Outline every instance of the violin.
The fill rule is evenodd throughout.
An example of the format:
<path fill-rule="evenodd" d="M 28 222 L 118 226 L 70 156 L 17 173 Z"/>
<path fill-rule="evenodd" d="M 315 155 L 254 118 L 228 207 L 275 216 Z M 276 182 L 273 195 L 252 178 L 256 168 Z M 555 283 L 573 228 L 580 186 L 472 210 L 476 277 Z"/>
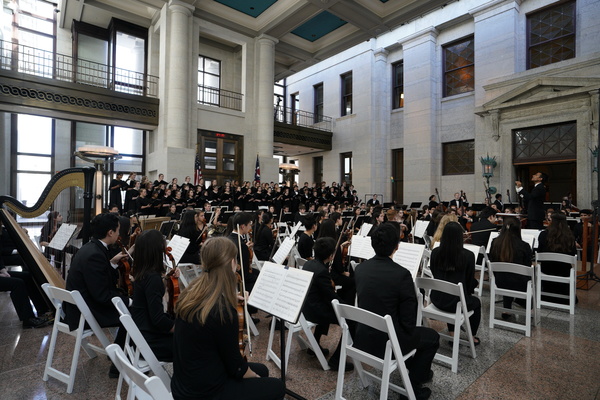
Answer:
<path fill-rule="evenodd" d="M 133 290 L 132 283 L 130 278 L 131 270 L 131 266 L 129 262 L 129 257 L 124 257 L 119 260 L 118 264 L 119 276 L 119 287 L 125 290 L 129 296 L 133 296 Z M 123 253 L 129 254 L 125 248 L 121 241 L 121 237 L 119 236 L 116 242 L 121 249 Z"/>
<path fill-rule="evenodd" d="M 245 326 L 245 316 L 244 301 L 239 299 L 237 304 L 236 309 L 238 317 L 238 343 L 240 352 L 243 358 L 247 360 L 245 352 L 247 338 L 244 332 Z M 238 284 L 238 289 L 240 293 L 244 293 L 243 288 L 242 279 L 240 275 L 236 273 Z"/>
<path fill-rule="evenodd" d="M 165 252 L 172 264 L 172 270 L 168 272 L 166 276 L 167 280 L 166 281 L 167 291 L 169 295 L 169 300 L 167 306 L 167 311 L 170 315 L 174 315 L 175 306 L 178 299 L 180 293 L 179 282 L 178 277 L 175 276 L 176 266 L 174 257 L 171 253 L 172 249 L 171 247 L 166 247 Z"/>

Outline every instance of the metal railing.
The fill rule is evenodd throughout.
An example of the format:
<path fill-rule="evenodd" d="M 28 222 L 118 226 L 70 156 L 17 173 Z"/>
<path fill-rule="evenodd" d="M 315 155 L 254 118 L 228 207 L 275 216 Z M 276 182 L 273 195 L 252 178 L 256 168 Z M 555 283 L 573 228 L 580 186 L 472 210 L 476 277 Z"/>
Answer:
<path fill-rule="evenodd" d="M 19 44 L 8 41 L 0 40 L 0 69 L 15 71 L 22 73 L 68 82 L 74 82 L 80 84 L 105 88 L 119 92 L 151 97 L 158 97 L 158 77 L 138 72 L 115 67 L 82 59 L 76 60 L 70 56 Z"/>
<path fill-rule="evenodd" d="M 240 111 L 242 110 L 242 104 L 243 94 L 208 86 L 198 85 L 198 103 L 206 105 L 230 109 Z"/>
<path fill-rule="evenodd" d="M 274 105 L 274 117 L 275 121 L 293 125 L 315 129 L 330 132 L 332 132 L 333 120 L 334 118 L 322 115 L 317 115 L 313 113 L 301 110 L 295 110 L 291 108 Z"/>

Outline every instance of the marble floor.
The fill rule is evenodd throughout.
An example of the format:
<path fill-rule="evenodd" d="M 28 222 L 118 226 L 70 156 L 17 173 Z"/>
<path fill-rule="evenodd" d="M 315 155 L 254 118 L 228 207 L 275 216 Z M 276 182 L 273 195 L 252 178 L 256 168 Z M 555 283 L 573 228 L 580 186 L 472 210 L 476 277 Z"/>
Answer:
<path fill-rule="evenodd" d="M 482 342 L 477 348 L 477 359 L 470 358 L 466 349 L 462 349 L 458 374 L 452 373 L 448 367 L 434 363 L 434 380 L 428 385 L 432 390 L 431 399 L 600 399 L 600 288 L 600 284 L 588 291 L 578 290 L 579 304 L 573 317 L 566 312 L 542 309 L 541 324 L 533 329 L 531 339 L 511 330 L 488 327 L 489 291 L 483 295 L 483 317 L 478 335 Z M 23 330 L 7 293 L 0 293 L 0 399 L 112 399 L 115 395 L 117 380 L 108 378 L 109 362 L 106 357 L 89 358 L 82 352 L 79 361 L 75 386 L 72 395 L 66 394 L 66 385 L 51 378 L 48 382 L 43 382 L 42 377 L 50 339 L 51 327 Z M 335 398 L 336 372 L 322 370 L 316 358 L 308 355 L 294 342 L 291 352 L 287 377 L 288 388 L 308 399 L 331 399 Z M 260 322 L 257 326 L 261 335 L 254 338 L 251 360 L 266 363 L 274 376 L 279 376 L 279 371 L 272 361 L 265 361 L 270 319 L 259 312 Z M 361 388 L 355 372 L 345 374 L 344 396 L 348 399 L 379 399 L 379 391 L 375 384 L 366 389 Z M 71 337 L 60 337 L 56 357 L 59 367 L 66 368 L 70 361 L 74 342 Z M 333 326 L 328 337 L 323 337 L 322 344 L 333 352 L 339 337 L 339 328 Z M 446 341 L 441 344 L 442 351 L 450 354 L 450 347 Z M 396 399 L 400 396 L 392 392 L 388 398 Z M 393 376 L 392 381 L 399 381 L 399 376 Z M 275 350 L 278 355 L 280 350 L 275 344 Z M 440 324 L 435 329 L 445 329 Z"/>

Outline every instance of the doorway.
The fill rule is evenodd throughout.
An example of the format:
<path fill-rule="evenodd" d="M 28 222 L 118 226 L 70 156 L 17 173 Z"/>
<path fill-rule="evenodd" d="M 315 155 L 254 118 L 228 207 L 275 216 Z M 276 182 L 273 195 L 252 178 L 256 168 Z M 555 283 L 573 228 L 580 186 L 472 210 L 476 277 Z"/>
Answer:
<path fill-rule="evenodd" d="M 403 149 L 393 149 L 392 152 L 392 200 L 397 202 L 399 204 L 404 204 L 403 191 L 403 187 L 404 179 L 403 181 L 404 169 L 404 158 Z"/>
<path fill-rule="evenodd" d="M 560 162 L 516 165 L 516 180 L 520 180 L 523 184 L 525 190 L 531 190 L 531 176 L 538 172 L 542 172 L 548 175 L 549 178 L 546 184 L 546 202 L 560 203 L 563 198 L 571 194 L 573 204 L 577 204 L 576 166 L 576 162 L 572 161 L 568 162 Z"/>

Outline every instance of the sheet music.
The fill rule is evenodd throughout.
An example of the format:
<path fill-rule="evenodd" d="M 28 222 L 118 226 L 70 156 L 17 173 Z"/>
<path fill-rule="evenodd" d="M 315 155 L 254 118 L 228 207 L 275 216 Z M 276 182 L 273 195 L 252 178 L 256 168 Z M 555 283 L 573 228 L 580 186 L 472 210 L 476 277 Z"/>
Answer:
<path fill-rule="evenodd" d="M 178 235 L 174 235 L 168 243 L 168 247 L 171 247 L 171 253 L 175 261 L 175 265 L 177 265 L 181 259 L 189 244 L 190 239 Z"/>
<path fill-rule="evenodd" d="M 363 223 L 359 231 L 358 235 L 363 237 L 368 235 L 373 225 L 369 223 Z"/>
<path fill-rule="evenodd" d="M 281 245 L 273 256 L 272 258 L 275 263 L 279 264 L 283 264 L 286 258 L 290 252 L 295 243 L 295 240 L 288 236 L 284 240 Z"/>
<path fill-rule="evenodd" d="M 414 227 L 414 232 L 413 236 L 416 237 L 422 238 L 426 231 L 426 229 L 429 223 L 429 221 L 417 220 Z"/>
<path fill-rule="evenodd" d="M 78 226 L 71 224 L 67 224 L 65 223 L 61 225 L 49 244 L 48 247 L 59 250 L 63 250 L 73 235 Z"/>
<path fill-rule="evenodd" d="M 404 242 L 400 242 L 398 250 L 394 253 L 393 257 L 393 261 L 406 269 L 412 274 L 413 280 L 416 279 L 417 274 L 420 266 L 425 246 L 420 244 L 415 244 Z"/>
<path fill-rule="evenodd" d="M 375 256 L 375 252 L 374 251 L 371 244 L 371 237 L 366 236 L 354 235 L 352 238 L 352 240 L 349 251 L 349 255 L 352 257 L 356 257 L 364 259 L 369 259 Z"/>
<path fill-rule="evenodd" d="M 490 234 L 487 245 L 486 249 L 486 253 L 490 254 L 491 245 L 492 241 L 497 237 L 499 236 L 499 232 L 495 231 L 491 231 Z"/>
<path fill-rule="evenodd" d="M 312 280 L 313 273 L 295 268 L 290 268 L 270 262 L 265 262 L 248 300 L 248 304 L 289 322 L 296 323 L 299 317 L 304 301 Z"/>
<path fill-rule="evenodd" d="M 303 224 L 299 221 L 292 229 L 292 230 L 290 234 L 291 237 L 294 238 L 299 229 L 302 225 Z"/>

